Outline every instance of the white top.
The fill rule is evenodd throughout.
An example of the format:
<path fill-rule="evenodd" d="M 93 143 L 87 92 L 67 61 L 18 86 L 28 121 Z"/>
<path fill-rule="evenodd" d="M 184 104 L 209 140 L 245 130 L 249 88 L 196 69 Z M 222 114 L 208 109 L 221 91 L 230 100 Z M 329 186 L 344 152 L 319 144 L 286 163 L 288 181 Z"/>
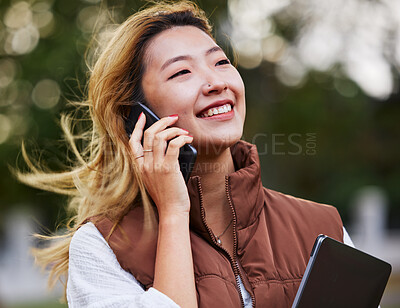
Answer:
<path fill-rule="evenodd" d="M 145 291 L 143 286 L 137 281 L 133 275 L 122 269 L 115 255 L 110 247 L 93 223 L 89 222 L 78 229 L 72 239 L 69 250 L 69 263 L 67 287 L 67 296 L 68 306 L 72 308 L 81 307 L 111 308 L 136 307 L 156 307 L 175 308 L 179 307 L 175 302 L 163 293 L 152 287 Z M 239 276 L 240 287 L 246 308 L 252 307 L 252 302 L 250 294 L 246 291 L 242 282 Z M 344 243 L 354 247 L 354 246 L 346 230 L 344 228 Z"/>

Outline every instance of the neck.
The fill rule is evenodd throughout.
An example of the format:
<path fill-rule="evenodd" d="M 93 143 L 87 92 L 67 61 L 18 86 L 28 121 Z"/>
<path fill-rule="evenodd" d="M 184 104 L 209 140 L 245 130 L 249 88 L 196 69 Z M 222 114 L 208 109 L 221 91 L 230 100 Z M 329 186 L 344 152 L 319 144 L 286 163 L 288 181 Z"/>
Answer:
<path fill-rule="evenodd" d="M 231 215 L 225 190 L 225 176 L 235 171 L 233 160 L 231 154 L 229 147 L 220 154 L 216 156 L 206 157 L 202 156 L 198 157 L 193 171 L 193 175 L 201 176 L 201 180 L 203 195 L 203 205 L 207 214 L 207 220 L 212 222 L 223 216 Z"/>
<path fill-rule="evenodd" d="M 235 171 L 233 160 L 231 155 L 230 148 L 228 148 L 218 155 L 214 156 L 198 156 L 193 171 L 192 175 L 200 176 L 203 188 L 210 188 L 212 191 L 219 184 L 224 183 L 226 175 Z"/>

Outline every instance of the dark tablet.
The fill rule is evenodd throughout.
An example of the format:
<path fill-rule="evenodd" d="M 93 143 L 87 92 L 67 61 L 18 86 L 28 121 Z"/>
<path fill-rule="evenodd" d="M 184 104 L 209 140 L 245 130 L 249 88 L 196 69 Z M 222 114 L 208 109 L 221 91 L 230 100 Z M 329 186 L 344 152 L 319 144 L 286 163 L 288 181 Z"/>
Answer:
<path fill-rule="evenodd" d="M 312 308 L 316 307 L 333 308 L 377 308 L 379 304 L 391 272 L 391 265 L 379 259 L 324 235 L 321 235 L 317 237 L 311 253 L 311 257 L 309 261 L 293 304 L 291 308 Z"/>

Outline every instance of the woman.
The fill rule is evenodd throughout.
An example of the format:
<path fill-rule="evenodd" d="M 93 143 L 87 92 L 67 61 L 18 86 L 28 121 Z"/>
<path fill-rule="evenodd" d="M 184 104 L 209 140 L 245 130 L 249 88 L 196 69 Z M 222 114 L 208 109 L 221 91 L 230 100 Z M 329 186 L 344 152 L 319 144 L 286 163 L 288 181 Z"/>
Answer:
<path fill-rule="evenodd" d="M 313 242 L 318 234 L 323 233 L 342 241 L 347 238 L 339 215 L 333 207 L 296 198 L 263 188 L 260 178 L 260 168 L 256 147 L 240 140 L 245 116 L 245 94 L 243 82 L 238 72 L 212 37 L 211 28 L 203 12 L 190 2 L 180 2 L 172 4 L 158 4 L 134 14 L 120 26 L 97 60 L 90 77 L 88 102 L 93 124 L 86 158 L 76 149 L 68 129 L 68 118 L 63 117 L 65 131 L 78 158 L 76 166 L 66 173 L 50 174 L 39 171 L 23 153 L 35 173 L 18 175 L 21 180 L 37 187 L 72 195 L 70 209 L 76 212 L 68 233 L 48 248 L 35 251 L 38 261 L 45 266 L 51 265 L 51 281 L 68 274 L 67 297 L 70 307 L 290 307 L 300 283 Z M 162 119 L 144 131 L 146 117 L 141 114 L 129 140 L 125 132 L 125 119 L 132 103 L 137 101 L 144 102 Z M 178 160 L 179 148 L 191 142 L 199 152 L 191 178 L 186 185 L 179 168 Z"/>

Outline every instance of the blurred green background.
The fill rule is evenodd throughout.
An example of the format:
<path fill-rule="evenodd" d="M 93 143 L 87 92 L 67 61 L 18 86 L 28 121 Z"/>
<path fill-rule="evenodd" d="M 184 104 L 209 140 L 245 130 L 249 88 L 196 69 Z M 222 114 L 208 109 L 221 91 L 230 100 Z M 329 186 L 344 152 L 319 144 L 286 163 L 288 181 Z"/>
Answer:
<path fill-rule="evenodd" d="M 227 50 L 232 43 L 238 54 L 238 68 L 246 84 L 247 116 L 243 139 L 257 144 L 260 154 L 264 186 L 299 197 L 333 205 L 337 207 L 346 225 L 351 225 L 355 193 L 366 186 L 377 186 L 384 192 L 387 202 L 387 229 L 392 230 L 400 229 L 400 110 L 398 86 L 400 59 L 400 8 L 397 1 L 304 1 L 221 0 L 215 1 L 196 1 L 207 13 L 213 23 L 218 42 Z M 5 252 L 10 212 L 23 210 L 43 229 L 54 230 L 65 217 L 66 198 L 20 185 L 10 174 L 9 166 L 24 168 L 20 155 L 21 142 L 25 139 L 29 152 L 40 156 L 42 161 L 55 170 L 68 163 L 65 158 L 67 152 L 58 123 L 61 112 L 73 111 L 73 107 L 67 105 L 68 100 L 80 100 L 84 95 L 86 71 L 84 54 L 94 28 L 102 32 L 113 22 L 118 23 L 144 5 L 146 1 L 48 0 L 0 0 L 0 248 Z"/>

